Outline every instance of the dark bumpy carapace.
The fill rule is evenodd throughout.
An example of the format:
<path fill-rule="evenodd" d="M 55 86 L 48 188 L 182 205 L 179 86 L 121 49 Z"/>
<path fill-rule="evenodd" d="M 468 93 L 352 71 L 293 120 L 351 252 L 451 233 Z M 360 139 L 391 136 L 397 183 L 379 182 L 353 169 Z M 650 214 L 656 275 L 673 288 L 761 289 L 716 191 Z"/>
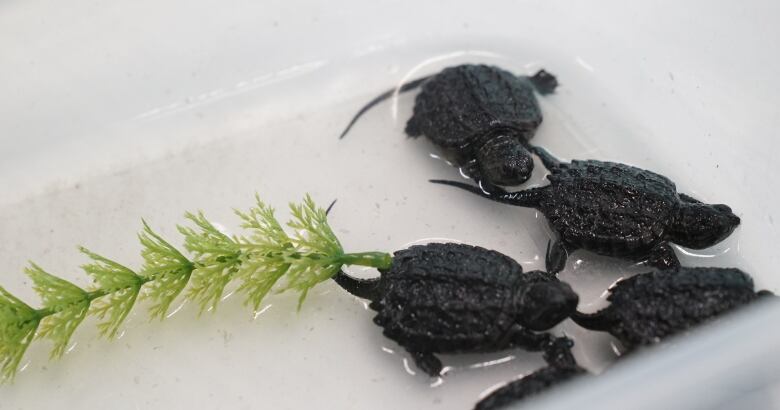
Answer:
<path fill-rule="evenodd" d="M 587 329 L 606 331 L 618 338 L 625 347 L 630 350 L 640 346 L 657 343 L 668 336 L 685 331 L 694 326 L 753 301 L 764 295 L 772 295 L 766 291 L 755 293 L 751 277 L 737 269 L 729 268 L 682 267 L 675 270 L 641 274 L 617 282 L 610 290 L 607 300 L 612 303 L 606 308 L 594 314 L 586 314 L 578 313 L 573 316 L 574 321 Z"/>
<path fill-rule="evenodd" d="M 566 318 L 576 309 L 578 298 L 568 284 L 559 281 L 552 275 L 539 271 L 524 273 L 516 261 L 498 252 L 467 245 L 451 243 L 433 243 L 404 249 L 394 254 L 392 266 L 375 279 L 363 280 L 352 278 L 342 272 L 333 279 L 351 294 L 371 300 L 370 307 L 377 312 L 374 322 L 383 328 L 383 334 L 408 350 L 419 368 L 431 376 L 440 374 L 442 364 L 435 354 L 444 353 L 487 352 L 519 347 L 534 351 L 542 350 L 551 340 L 550 334 L 537 332 L 547 330 Z"/>
<path fill-rule="evenodd" d="M 533 168 L 533 159 L 526 146 L 542 121 L 542 114 L 534 92 L 552 93 L 558 84 L 554 76 L 543 70 L 530 77 L 518 76 L 494 66 L 466 64 L 447 68 L 437 74 L 413 81 L 400 87 L 399 92 L 408 91 L 420 86 L 422 91 L 416 97 L 413 114 L 406 126 L 406 133 L 412 137 L 425 136 L 442 151 L 444 157 L 476 179 L 499 185 L 517 185 L 527 180 L 531 175 Z M 360 110 L 340 137 L 345 135 L 360 116 L 373 106 L 393 95 L 395 89 L 382 94 Z"/>
<path fill-rule="evenodd" d="M 533 148 L 550 171 L 550 185 L 513 192 L 508 192 L 498 187 L 482 185 L 485 189 L 460 182 L 435 180 L 431 182 L 454 186 L 502 203 L 535 208 L 544 214 L 557 237 L 548 249 L 547 270 L 554 274 L 563 269 L 569 253 L 580 248 L 604 255 L 644 262 L 651 266 L 666 269 L 679 266 L 679 262 L 669 242 L 690 248 L 701 249 L 714 245 L 729 236 L 741 221 L 728 206 L 705 204 L 677 191 L 674 183 L 664 176 L 639 168 L 619 163 L 591 160 L 562 163 L 538 146 Z"/>
<path fill-rule="evenodd" d="M 521 378 L 508 383 L 489 394 L 476 405 L 475 410 L 494 410 L 506 407 L 513 403 L 543 392 L 552 387 L 584 374 L 588 372 L 578 365 L 571 353 L 572 341 L 564 337 L 553 340 L 544 350 L 544 358 L 549 365 Z"/>

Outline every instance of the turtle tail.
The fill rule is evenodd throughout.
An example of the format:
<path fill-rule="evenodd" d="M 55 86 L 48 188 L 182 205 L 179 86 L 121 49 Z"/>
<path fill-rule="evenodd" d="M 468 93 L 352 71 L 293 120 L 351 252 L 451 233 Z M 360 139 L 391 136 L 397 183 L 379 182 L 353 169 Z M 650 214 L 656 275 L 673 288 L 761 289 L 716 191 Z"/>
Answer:
<path fill-rule="evenodd" d="M 603 310 L 599 312 L 591 314 L 582 313 L 577 311 L 569 317 L 581 327 L 591 330 L 600 331 L 608 331 L 614 326 L 614 320 L 611 320 L 610 316 L 607 311 Z"/>
<path fill-rule="evenodd" d="M 465 190 L 472 193 L 497 202 L 523 207 L 536 208 L 539 204 L 545 187 L 534 188 L 513 192 L 509 192 L 498 187 L 492 186 L 490 192 L 484 190 L 480 187 L 457 181 L 445 180 L 428 180 L 432 183 L 451 186 Z"/>
<path fill-rule="evenodd" d="M 339 272 L 332 278 L 338 285 L 349 293 L 355 296 L 373 301 L 378 299 L 379 293 L 378 284 L 379 286 L 379 278 L 365 279 L 361 279 L 352 277 L 346 274 L 343 270 L 339 270 Z"/>
<path fill-rule="evenodd" d="M 540 94 L 545 95 L 549 94 L 554 92 L 558 85 L 558 82 L 556 77 L 543 69 L 542 69 L 532 76 L 528 77 L 529 80 L 534 87 Z"/>
<path fill-rule="evenodd" d="M 345 137 L 352 127 L 362 115 L 375 106 L 391 97 L 395 93 L 397 88 L 399 93 L 403 93 L 417 88 L 424 82 L 432 76 L 430 75 L 409 82 L 401 85 L 401 86 L 386 91 L 373 99 L 360 109 L 351 120 L 339 137 L 340 140 Z"/>

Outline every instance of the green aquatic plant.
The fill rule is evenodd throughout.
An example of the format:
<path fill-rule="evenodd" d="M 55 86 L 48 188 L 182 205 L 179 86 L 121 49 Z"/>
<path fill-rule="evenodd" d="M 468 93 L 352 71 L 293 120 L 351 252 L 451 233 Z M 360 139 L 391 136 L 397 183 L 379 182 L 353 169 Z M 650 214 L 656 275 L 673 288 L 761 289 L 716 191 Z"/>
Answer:
<path fill-rule="evenodd" d="M 189 226 L 177 226 L 184 239 L 184 248 L 190 256 L 186 256 L 154 231 L 145 221 L 138 237 L 142 246 L 143 266 L 136 271 L 82 247 L 78 249 L 92 261 L 81 268 L 93 279 L 92 289 L 85 289 L 51 274 L 32 262 L 25 270 L 41 300 L 42 307 L 36 310 L 0 286 L 0 379 L 5 382 L 14 378 L 25 352 L 34 339 L 48 339 L 52 342 L 51 358 L 56 359 L 64 354 L 76 329 L 88 315 L 97 317 L 100 334 L 109 339 L 116 337 L 123 323 L 139 299 L 149 300 L 150 318 L 162 320 L 168 315 L 174 301 L 180 297 L 198 304 L 201 312 L 215 310 L 229 284 L 238 281 L 237 292 L 244 295 L 246 304 L 257 310 L 266 296 L 275 288 L 280 292 L 291 290 L 299 292 L 299 310 L 310 288 L 332 277 L 345 265 L 358 265 L 389 269 L 392 260 L 389 254 L 380 252 L 346 253 L 328 223 L 326 212 L 307 195 L 301 204 L 290 204 L 291 220 L 286 224 L 293 232 L 289 235 L 276 218 L 273 209 L 257 198 L 256 204 L 246 212 L 236 211 L 244 229 L 250 233 L 245 236 L 229 236 L 212 224 L 202 212 L 185 214 Z"/>

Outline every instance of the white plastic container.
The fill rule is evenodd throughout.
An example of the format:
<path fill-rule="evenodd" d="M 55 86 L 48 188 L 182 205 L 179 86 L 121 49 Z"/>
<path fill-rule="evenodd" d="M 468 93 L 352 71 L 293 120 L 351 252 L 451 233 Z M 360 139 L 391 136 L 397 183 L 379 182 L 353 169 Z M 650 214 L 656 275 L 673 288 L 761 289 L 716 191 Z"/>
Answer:
<path fill-rule="evenodd" d="M 132 1 L 101 3 L 77 0 L 64 4 L 39 1 L 7 2 L 0 10 L 0 285 L 31 303 L 37 302 L 22 271 L 29 259 L 78 284 L 88 285 L 75 244 L 82 244 L 134 267 L 140 263 L 135 235 L 142 216 L 174 243 L 181 244 L 175 228 L 185 210 L 201 209 L 233 233 L 239 229 L 230 209 L 250 206 L 255 191 L 279 208 L 309 192 L 323 205 L 338 197 L 331 221 L 346 249 L 392 251 L 425 239 L 461 240 L 511 254 L 528 269 L 540 268 L 548 233 L 538 215 L 429 185 L 428 178 L 458 178 L 457 171 L 430 156 L 432 146 L 402 136 L 414 96 L 406 95 L 376 108 L 341 142 L 336 137 L 357 108 L 384 89 L 459 62 L 495 63 L 522 74 L 543 67 L 556 74 L 562 85 L 555 95 L 542 101 L 546 119 L 534 141 L 563 157 L 612 159 L 652 169 L 675 180 L 679 189 L 708 201 L 729 203 L 744 223 L 730 240 L 696 255 L 678 248 L 684 264 L 738 266 L 754 275 L 758 288 L 780 290 L 777 213 L 780 168 L 774 154 L 780 149 L 774 135 L 780 127 L 780 62 L 773 50 L 780 7 L 773 1 L 657 3 L 534 1 L 458 2 L 302 2 Z M 417 374 L 399 347 L 383 337 L 361 302 L 327 282 L 314 290 L 300 313 L 295 313 L 296 295 L 272 295 L 261 314 L 253 315 L 236 296 L 226 299 L 217 312 L 197 318 L 197 308 L 186 306 L 162 323 L 149 323 L 143 304 L 136 309 L 118 342 L 96 339 L 93 322 L 86 321 L 76 333 L 73 349 L 59 362 L 48 362 L 45 342 L 34 343 L 14 384 L 0 386 L 0 408 L 219 408 L 470 408 L 488 389 L 543 365 L 538 355 L 518 351 L 444 358 L 451 372 L 434 381 Z M 779 364 L 770 349 L 779 338 L 770 311 L 747 313 L 731 326 L 721 325 L 672 347 L 621 364 L 597 379 L 541 398 L 549 408 L 684 408 L 741 405 L 743 391 L 774 384 Z M 604 288 L 637 268 L 577 253 L 562 275 L 579 291 L 585 311 L 602 306 Z M 610 337 L 586 332 L 567 322 L 555 330 L 575 337 L 577 360 L 596 373 L 604 370 L 614 358 Z M 779 406 L 777 388 L 768 388 L 760 405 Z M 701 392 L 703 386 L 717 386 L 717 394 Z"/>

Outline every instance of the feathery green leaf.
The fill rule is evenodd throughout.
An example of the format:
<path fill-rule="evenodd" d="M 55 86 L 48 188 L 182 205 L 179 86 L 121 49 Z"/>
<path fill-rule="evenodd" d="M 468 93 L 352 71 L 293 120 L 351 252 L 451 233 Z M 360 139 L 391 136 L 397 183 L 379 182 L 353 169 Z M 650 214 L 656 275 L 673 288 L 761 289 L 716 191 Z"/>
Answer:
<path fill-rule="evenodd" d="M 251 236 L 237 238 L 243 250 L 241 264 L 237 276 L 243 280 L 237 291 L 247 294 L 246 304 L 250 304 L 256 312 L 261 302 L 275 284 L 289 269 L 291 265 L 287 260 L 287 256 L 295 252 L 292 242 L 274 215 L 274 210 L 263 202 L 256 195 L 256 206 L 251 208 L 247 214 L 236 210 L 236 214 L 243 220 L 242 227 L 251 231 Z"/>
<path fill-rule="evenodd" d="M 38 334 L 38 338 L 49 338 L 53 343 L 51 354 L 52 359 L 61 357 L 66 349 L 74 331 L 85 318 L 91 302 L 90 295 L 79 287 L 65 280 L 49 274 L 36 264 L 32 263 L 25 271 L 33 282 L 33 288 L 41 297 L 44 309 L 49 310 L 52 314 L 43 318 Z"/>
<path fill-rule="evenodd" d="M 151 281 L 146 291 L 145 298 L 151 299 L 154 303 L 150 309 L 152 319 L 157 318 L 161 320 L 167 315 L 172 303 L 187 285 L 195 267 L 193 263 L 170 244 L 152 230 L 147 223 L 143 221 L 144 231 L 138 236 L 143 247 L 142 252 L 144 263 L 140 274 Z"/>
<path fill-rule="evenodd" d="M 52 359 L 60 358 L 66 351 L 70 340 L 74 332 L 86 316 L 90 306 L 90 301 L 83 301 L 57 313 L 43 318 L 36 337 L 49 339 L 53 342 L 53 346 L 50 355 Z"/>
<path fill-rule="evenodd" d="M 215 309 L 223 294 L 225 287 L 233 278 L 241 262 L 241 251 L 237 242 L 220 231 L 200 212 L 196 214 L 188 213 L 184 216 L 195 224 L 197 229 L 181 226 L 177 227 L 185 239 L 184 247 L 194 255 L 195 268 L 192 273 L 191 286 L 187 293 L 187 298 L 199 302 L 201 313 L 208 309 Z"/>
<path fill-rule="evenodd" d="M 141 287 L 148 279 L 138 275 L 130 269 L 116 262 L 94 253 L 81 246 L 80 251 L 92 259 L 94 263 L 83 265 L 82 269 L 94 279 L 99 288 L 95 295 L 98 299 L 93 302 L 89 313 L 97 316 L 101 321 L 98 325 L 101 334 L 109 339 L 115 337 L 121 325 L 127 317 L 135 303 L 139 294 Z"/>
<path fill-rule="evenodd" d="M 302 204 L 289 204 L 293 219 L 287 225 L 295 230 L 292 241 L 299 255 L 291 260 L 291 266 L 287 274 L 288 284 L 283 290 L 294 289 L 300 292 L 298 308 L 300 308 L 308 292 L 313 286 L 334 276 L 343 265 L 342 258 L 344 254 L 343 248 L 327 222 L 327 216 L 325 210 L 316 206 L 311 196 L 307 194 Z"/>
<path fill-rule="evenodd" d="M 29 345 L 33 340 L 41 318 L 37 311 L 7 292 L 4 288 L 0 287 L 0 377 L 3 381 L 12 379 L 16 372 L 23 356 Z"/>
<path fill-rule="evenodd" d="M 294 241 L 299 250 L 305 254 L 309 254 L 313 255 L 317 254 L 333 256 L 340 255 L 344 253 L 342 246 L 333 232 L 328 223 L 326 213 L 324 209 L 317 207 L 310 195 L 306 194 L 303 203 L 297 204 L 291 203 L 290 208 L 293 218 L 292 220 L 288 222 L 288 226 L 296 230 L 294 234 Z"/>

